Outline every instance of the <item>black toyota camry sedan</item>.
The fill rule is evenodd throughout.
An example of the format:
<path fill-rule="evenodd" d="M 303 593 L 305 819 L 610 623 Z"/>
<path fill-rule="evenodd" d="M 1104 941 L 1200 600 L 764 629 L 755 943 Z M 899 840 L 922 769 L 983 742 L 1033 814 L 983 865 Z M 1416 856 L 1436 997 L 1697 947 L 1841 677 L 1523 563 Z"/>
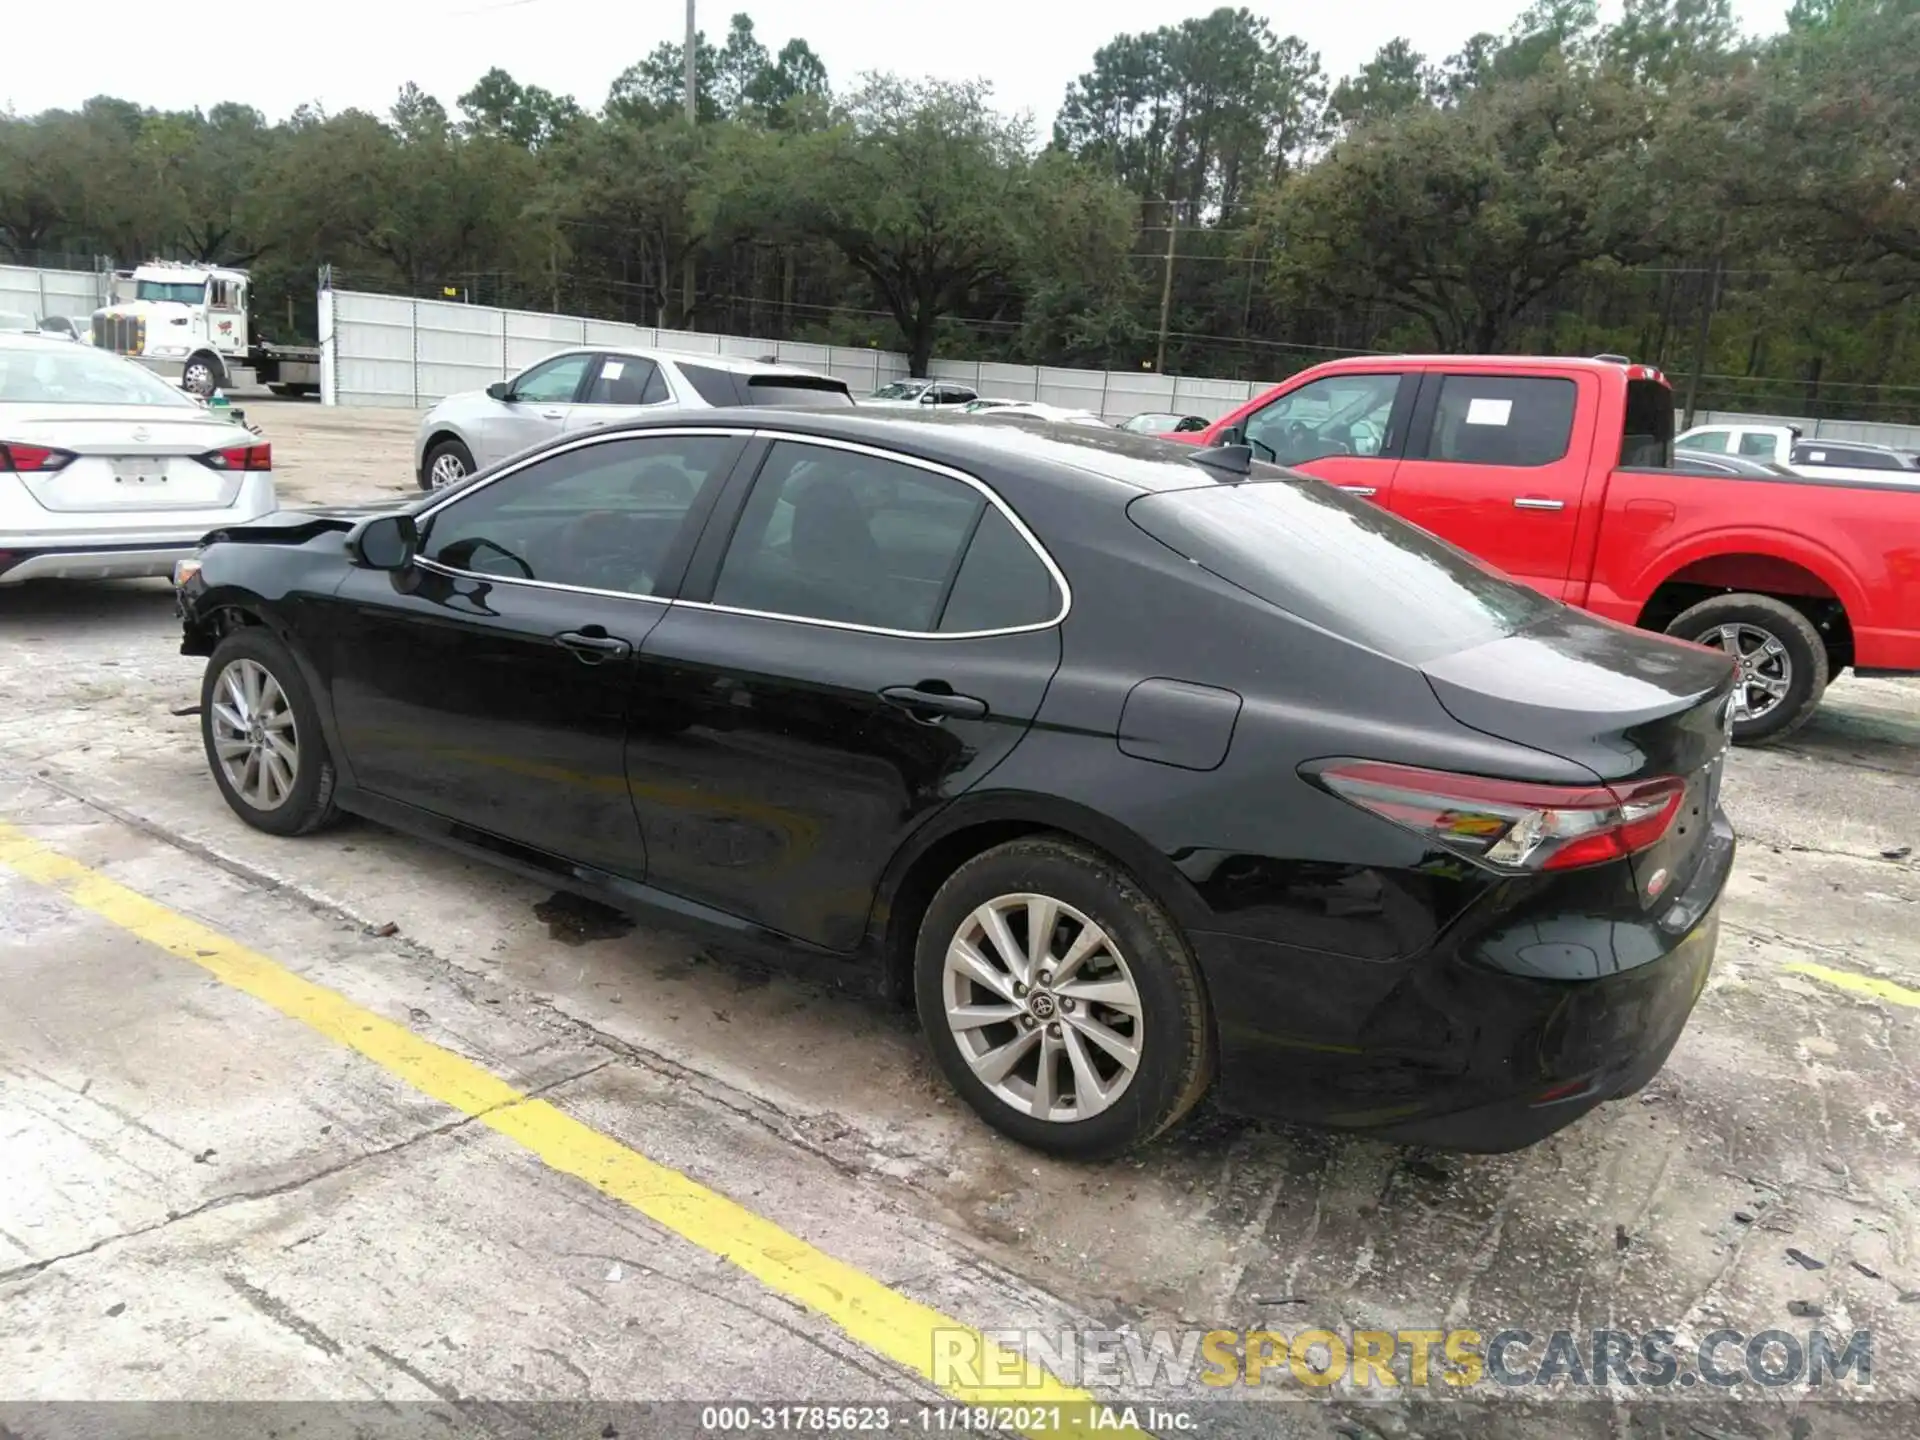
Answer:
<path fill-rule="evenodd" d="M 1614 626 L 1547 599 L 1359 499 L 1231 450 L 1197 451 L 1114 432 L 906 415 L 758 410 L 670 416 L 567 436 L 397 511 L 281 513 L 213 536 L 178 576 L 187 653 L 206 657 L 201 725 L 213 779 L 241 820 L 279 835 L 310 832 L 348 811 L 644 914 L 858 962 L 914 1000 L 939 1066 L 985 1121 L 1028 1145 L 1072 1156 L 1107 1155 L 1165 1132 L 1210 1091 L 1226 1107 L 1473 1151 L 1524 1147 L 1650 1079 L 1677 1040 L 1708 972 L 1735 842 L 1717 801 L 1734 669 L 1721 653 Z"/>

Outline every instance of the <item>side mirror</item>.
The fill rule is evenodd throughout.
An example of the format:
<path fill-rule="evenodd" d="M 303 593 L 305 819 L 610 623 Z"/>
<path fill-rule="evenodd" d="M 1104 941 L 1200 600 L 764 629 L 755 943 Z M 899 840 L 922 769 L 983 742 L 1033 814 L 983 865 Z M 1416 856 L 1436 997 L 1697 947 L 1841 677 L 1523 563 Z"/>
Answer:
<path fill-rule="evenodd" d="M 409 569 L 413 561 L 419 538 L 416 522 L 410 514 L 390 514 L 375 516 L 361 522 L 347 534 L 345 546 L 354 563 L 365 568 L 393 572 Z"/>
<path fill-rule="evenodd" d="M 926 391 L 921 394 L 918 403 L 924 406 L 932 406 L 937 404 L 937 398 L 935 392 L 931 391 Z"/>
<path fill-rule="evenodd" d="M 514 399 L 511 382 L 505 381 L 491 383 L 485 390 L 488 397 L 497 401 L 510 401 Z"/>

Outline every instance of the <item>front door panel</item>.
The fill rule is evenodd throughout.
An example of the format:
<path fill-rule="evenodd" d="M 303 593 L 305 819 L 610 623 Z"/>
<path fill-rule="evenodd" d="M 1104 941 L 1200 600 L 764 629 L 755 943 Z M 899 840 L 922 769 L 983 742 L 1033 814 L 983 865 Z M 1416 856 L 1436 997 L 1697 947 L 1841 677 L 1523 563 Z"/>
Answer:
<path fill-rule="evenodd" d="M 371 792 L 636 881 L 645 877 L 645 849 L 625 786 L 624 735 L 637 651 L 665 612 L 664 604 L 649 599 L 588 595 L 453 574 L 423 565 L 403 576 L 355 569 L 336 596 L 331 634 L 331 697 L 339 736 L 356 784 Z M 626 655 L 570 649 L 555 637 L 596 631 L 628 645 Z"/>

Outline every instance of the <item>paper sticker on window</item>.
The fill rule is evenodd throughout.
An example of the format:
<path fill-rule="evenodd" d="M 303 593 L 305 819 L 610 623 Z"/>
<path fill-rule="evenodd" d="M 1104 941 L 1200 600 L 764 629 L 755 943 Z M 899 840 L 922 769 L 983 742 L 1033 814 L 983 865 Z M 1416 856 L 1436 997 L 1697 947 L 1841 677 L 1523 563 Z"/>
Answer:
<path fill-rule="evenodd" d="M 609 380 L 619 378 L 623 372 L 624 363 L 620 361 L 609 360 L 602 363 L 601 378 Z"/>
<path fill-rule="evenodd" d="M 1513 403 L 1511 399 L 1480 397 L 1470 400 L 1465 423 L 1471 425 L 1505 426 L 1509 425 Z"/>

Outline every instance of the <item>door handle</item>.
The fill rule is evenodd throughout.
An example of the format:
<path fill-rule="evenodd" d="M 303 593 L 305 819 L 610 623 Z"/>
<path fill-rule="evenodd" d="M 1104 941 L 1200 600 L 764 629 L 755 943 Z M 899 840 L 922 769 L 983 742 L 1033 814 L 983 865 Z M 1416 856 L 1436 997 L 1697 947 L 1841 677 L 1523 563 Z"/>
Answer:
<path fill-rule="evenodd" d="M 955 694 L 947 689 L 932 689 L 921 686 L 891 686 L 879 691 L 880 699 L 925 723 L 934 724 L 947 717 L 974 719 L 984 718 L 988 713 L 987 703 L 975 697 Z"/>
<path fill-rule="evenodd" d="M 1564 509 L 1565 502 L 1561 500 L 1529 496 L 1523 496 L 1514 498 L 1513 504 L 1516 509 L 1543 511 L 1559 511 Z"/>
<path fill-rule="evenodd" d="M 1374 496 L 1377 492 L 1377 487 L 1367 485 L 1349 484 L 1340 484 L 1336 486 L 1345 492 L 1365 498 Z"/>
<path fill-rule="evenodd" d="M 542 418 L 553 420 L 561 420 L 566 418 L 564 409 L 548 409 L 540 412 Z"/>
<path fill-rule="evenodd" d="M 606 660 L 621 658 L 631 653 L 631 645 L 627 641 L 609 635 L 597 626 L 586 630 L 561 632 L 554 637 L 556 643 L 573 652 L 584 664 L 599 664 Z"/>

